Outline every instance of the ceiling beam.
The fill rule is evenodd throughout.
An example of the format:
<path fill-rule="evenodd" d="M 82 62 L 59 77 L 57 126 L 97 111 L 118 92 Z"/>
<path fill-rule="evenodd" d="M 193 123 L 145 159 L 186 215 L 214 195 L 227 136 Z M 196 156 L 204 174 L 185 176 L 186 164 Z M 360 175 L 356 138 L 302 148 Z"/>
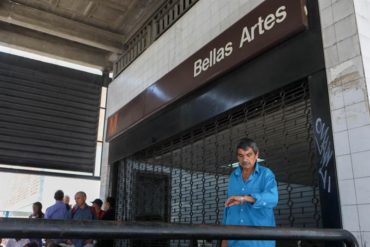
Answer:
<path fill-rule="evenodd" d="M 122 53 L 122 43 L 124 39 L 124 36 L 119 34 L 108 31 L 88 25 L 66 18 L 24 5 L 8 0 L 5 1 L 0 1 L 0 21 L 12 24 L 48 34 L 72 41 L 108 51 L 118 53 Z"/>
<path fill-rule="evenodd" d="M 31 52 L 49 57 L 54 58 L 96 68 L 102 70 L 110 71 L 112 68 L 112 62 L 109 60 L 113 53 L 102 50 L 59 38 L 17 26 L 0 22 L 0 44 L 8 47 L 17 48 L 22 50 Z"/>

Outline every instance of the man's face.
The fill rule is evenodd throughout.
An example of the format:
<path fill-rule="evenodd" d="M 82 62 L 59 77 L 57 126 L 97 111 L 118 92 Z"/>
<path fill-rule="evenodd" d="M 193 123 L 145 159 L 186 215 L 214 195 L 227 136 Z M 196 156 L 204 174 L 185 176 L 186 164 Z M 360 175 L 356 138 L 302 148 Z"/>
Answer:
<path fill-rule="evenodd" d="M 33 212 L 33 214 L 39 213 L 38 212 L 39 207 L 35 205 L 32 206 Z"/>
<path fill-rule="evenodd" d="M 257 160 L 258 156 L 258 152 L 256 153 L 255 154 L 252 148 L 249 148 L 246 150 L 240 148 L 237 150 L 237 154 L 238 160 L 240 164 L 243 169 L 249 169 L 253 168 Z"/>
<path fill-rule="evenodd" d="M 100 211 L 101 209 L 101 208 L 97 203 L 93 203 L 92 205 L 95 209 L 96 211 Z"/>
<path fill-rule="evenodd" d="M 63 201 L 64 201 L 65 204 L 69 204 L 70 200 L 69 196 L 65 196 Z"/>
<path fill-rule="evenodd" d="M 75 196 L 75 200 L 77 205 L 80 206 L 84 205 L 86 200 L 86 198 L 81 194 L 77 193 Z"/>
<path fill-rule="evenodd" d="M 107 202 L 104 202 L 103 207 L 106 212 L 110 207 L 109 202 L 105 201 Z"/>

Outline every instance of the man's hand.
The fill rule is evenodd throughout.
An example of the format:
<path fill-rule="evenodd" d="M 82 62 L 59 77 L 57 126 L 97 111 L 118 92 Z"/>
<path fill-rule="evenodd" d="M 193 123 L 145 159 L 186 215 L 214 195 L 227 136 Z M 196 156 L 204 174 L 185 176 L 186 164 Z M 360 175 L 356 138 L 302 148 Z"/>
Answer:
<path fill-rule="evenodd" d="M 254 203 L 255 201 L 255 199 L 253 197 L 249 196 L 232 196 L 228 198 L 225 203 L 225 206 L 228 207 L 241 204 L 245 202 Z"/>
<path fill-rule="evenodd" d="M 225 203 L 225 206 L 228 207 L 241 204 L 242 202 L 242 197 L 240 196 L 232 196 L 228 198 Z"/>

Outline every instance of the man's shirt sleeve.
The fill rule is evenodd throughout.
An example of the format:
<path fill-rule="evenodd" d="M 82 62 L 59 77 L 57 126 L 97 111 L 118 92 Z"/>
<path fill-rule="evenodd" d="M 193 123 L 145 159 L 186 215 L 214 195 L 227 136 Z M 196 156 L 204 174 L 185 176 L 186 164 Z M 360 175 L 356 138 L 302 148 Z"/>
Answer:
<path fill-rule="evenodd" d="M 262 208 L 264 207 L 269 208 L 273 208 L 277 206 L 278 200 L 278 193 L 277 182 L 276 182 L 274 174 L 270 171 L 269 170 L 266 174 L 265 182 L 263 191 L 260 193 L 252 193 L 251 196 L 256 200 L 254 204 L 253 205 L 254 208 Z"/>
<path fill-rule="evenodd" d="M 224 215 L 223 220 L 223 224 L 226 225 L 227 219 L 228 207 L 225 206 L 224 209 Z"/>
<path fill-rule="evenodd" d="M 226 197 L 226 201 L 229 198 L 232 193 L 231 194 L 232 187 L 234 182 L 232 174 L 229 177 L 229 181 L 227 193 Z M 226 224 L 227 220 L 227 218 L 229 207 L 226 207 L 225 205 L 224 210 L 223 224 Z"/>
<path fill-rule="evenodd" d="M 72 209 L 71 209 L 67 211 L 66 211 L 65 215 L 65 219 L 72 219 Z"/>

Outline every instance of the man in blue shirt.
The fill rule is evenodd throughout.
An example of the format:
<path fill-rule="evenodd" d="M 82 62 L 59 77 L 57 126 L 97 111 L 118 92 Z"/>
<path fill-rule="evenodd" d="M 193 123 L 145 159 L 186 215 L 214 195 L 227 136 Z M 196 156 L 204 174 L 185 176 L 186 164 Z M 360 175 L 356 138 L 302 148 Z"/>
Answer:
<path fill-rule="evenodd" d="M 237 147 L 237 155 L 239 163 L 239 167 L 234 170 L 230 176 L 228 188 L 227 199 L 225 203 L 224 220 L 225 225 L 261 226 L 275 226 L 275 221 L 273 209 L 277 205 L 278 199 L 278 190 L 276 181 L 273 172 L 269 169 L 260 165 L 257 161 L 259 153 L 257 145 L 253 140 L 245 138 L 240 141 Z M 233 240 L 225 241 L 222 242 L 222 247 L 275 247 L 275 241 L 247 240 Z"/>
<path fill-rule="evenodd" d="M 57 190 L 54 195 L 55 202 L 56 203 L 46 209 L 45 214 L 45 219 L 51 219 L 64 220 L 66 216 L 67 212 L 66 206 L 65 205 L 63 201 L 64 196 L 64 192 L 61 190 Z M 56 243 L 60 243 L 64 241 L 60 239 L 50 239 L 46 241 L 49 243 L 51 242 Z"/>
<path fill-rule="evenodd" d="M 54 204 L 46 209 L 45 215 L 45 219 L 65 219 L 66 214 L 67 212 L 66 207 L 63 201 L 64 193 L 62 190 L 57 190 L 54 195 L 54 199 L 56 200 Z"/>
<path fill-rule="evenodd" d="M 66 217 L 66 219 L 79 220 L 95 220 L 96 218 L 94 212 L 92 208 L 86 204 L 86 199 L 87 197 L 85 192 L 80 191 L 75 194 L 75 198 L 76 204 L 69 212 Z M 75 247 L 92 246 L 93 241 L 90 239 L 86 240 L 78 239 L 75 239 L 71 240 L 67 240 L 67 244 L 73 244 Z"/>

